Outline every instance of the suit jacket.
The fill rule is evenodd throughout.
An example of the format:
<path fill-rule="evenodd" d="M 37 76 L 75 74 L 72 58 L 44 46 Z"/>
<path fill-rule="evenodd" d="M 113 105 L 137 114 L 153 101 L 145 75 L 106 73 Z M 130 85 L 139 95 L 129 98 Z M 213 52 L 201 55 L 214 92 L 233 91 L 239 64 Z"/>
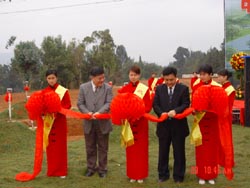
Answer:
<path fill-rule="evenodd" d="M 94 93 L 92 86 L 91 81 L 88 82 L 83 84 L 81 84 L 78 99 L 77 106 L 82 113 L 94 112 L 93 113 L 97 112 L 102 113 L 108 113 L 110 109 L 110 104 L 113 96 L 112 92 L 112 88 L 107 84 L 105 83 L 99 88 L 98 92 Z M 106 134 L 112 131 L 112 127 L 111 120 L 84 120 L 84 132 L 85 134 L 89 134 L 91 130 L 93 122 L 100 124 L 101 133 Z"/>
<path fill-rule="evenodd" d="M 182 112 L 187 108 L 190 106 L 189 90 L 188 87 L 182 84 L 177 83 L 174 88 L 172 99 L 172 103 L 169 102 L 168 88 L 166 84 L 164 84 L 157 86 L 156 90 L 153 104 L 153 108 L 156 114 L 160 117 L 163 112 L 168 112 L 171 110 L 175 110 L 177 114 Z M 164 131 L 166 131 L 172 129 L 173 131 L 181 136 L 188 136 L 189 132 L 188 124 L 187 122 L 187 118 L 181 119 L 180 120 L 173 118 L 168 118 L 168 119 L 162 122 L 158 123 L 157 130 L 157 136 L 160 137 L 164 137 Z"/>

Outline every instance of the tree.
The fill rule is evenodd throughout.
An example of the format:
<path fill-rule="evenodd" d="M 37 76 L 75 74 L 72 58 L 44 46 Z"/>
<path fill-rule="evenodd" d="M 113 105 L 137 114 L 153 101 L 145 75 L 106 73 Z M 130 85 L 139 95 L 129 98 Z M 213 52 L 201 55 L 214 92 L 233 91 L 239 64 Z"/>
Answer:
<path fill-rule="evenodd" d="M 42 56 L 43 68 L 41 71 L 41 76 L 43 81 L 45 74 L 45 72 L 49 69 L 56 69 L 58 72 L 58 76 L 59 82 L 63 85 L 68 88 L 70 88 L 70 84 L 73 80 L 74 79 L 74 75 L 71 69 L 72 69 L 72 65 L 70 60 L 69 59 L 70 52 L 67 49 L 66 42 L 62 40 L 62 38 L 59 34 L 59 36 L 55 38 L 50 36 L 44 38 L 44 39 L 41 45 Z M 44 87 L 45 83 L 43 83 Z"/>
<path fill-rule="evenodd" d="M 162 72 L 163 67 L 154 63 L 148 63 L 144 62 L 142 66 L 141 64 L 142 69 L 142 73 L 141 77 L 145 79 L 149 79 L 151 76 L 153 71 L 154 72 L 158 75 L 159 78 Z"/>
<path fill-rule="evenodd" d="M 30 85 L 35 88 L 37 88 L 37 84 L 35 84 L 39 79 L 39 72 L 41 65 L 41 53 L 39 49 L 35 44 L 34 41 L 29 41 L 25 42 L 21 42 L 17 45 L 16 46 L 14 50 L 14 57 L 11 61 L 11 66 L 13 71 L 16 72 L 23 81 L 29 81 Z"/>
<path fill-rule="evenodd" d="M 128 61 L 128 57 L 125 47 L 122 45 L 118 45 L 116 49 L 116 55 L 118 60 L 122 65 L 126 62 Z"/>
<path fill-rule="evenodd" d="M 140 54 L 139 59 L 139 63 L 142 63 L 142 58 Z"/>
<path fill-rule="evenodd" d="M 187 58 L 189 58 L 190 54 L 189 50 L 186 48 L 182 47 L 178 47 L 175 54 L 173 56 L 176 60 L 177 61 L 173 62 L 173 66 L 175 66 L 178 70 L 178 74 L 180 74 L 184 73 L 185 65 L 184 67 Z"/>
<path fill-rule="evenodd" d="M 188 73 L 190 74 L 196 71 L 197 71 L 197 69 L 200 65 L 201 64 L 202 64 L 204 59 L 206 55 L 206 53 L 199 51 L 191 51 L 190 54 L 190 56 L 186 61 L 185 67 L 183 69 L 183 73 Z"/>
<path fill-rule="evenodd" d="M 112 37 L 108 29 L 107 29 L 103 31 L 94 31 L 91 35 L 84 38 L 83 43 L 86 47 L 88 49 L 89 49 L 86 54 L 86 58 L 90 68 L 91 67 L 95 65 L 97 65 L 103 67 L 105 71 L 107 79 L 113 81 L 115 84 L 118 75 L 117 74 L 118 67 L 117 62 L 117 60 L 115 52 L 116 47 Z"/>
<path fill-rule="evenodd" d="M 19 92 L 23 90 L 23 79 L 19 76 L 19 72 L 18 72 L 14 69 L 13 69 L 11 65 L 0 65 L 0 94 L 4 94 L 6 92 L 6 88 L 12 88 L 14 92 Z"/>
<path fill-rule="evenodd" d="M 216 73 L 220 70 L 224 68 L 225 68 L 225 62 L 223 53 L 222 53 L 216 48 L 211 48 L 208 50 L 203 62 L 207 64 L 210 64 L 213 68 L 214 73 Z"/>
<path fill-rule="evenodd" d="M 10 70 L 9 66 L 5 65 L 1 65 L 0 63 L 0 94 L 2 94 L 6 92 L 6 88 L 9 87 L 9 73 L 10 72 L 9 68 Z"/>
<path fill-rule="evenodd" d="M 116 83 L 121 84 L 127 79 L 127 74 L 123 74 L 127 72 L 125 70 L 125 66 L 130 60 L 130 59 L 127 54 L 126 49 L 123 45 L 118 45 L 116 49 L 117 68 L 116 77 Z"/>
<path fill-rule="evenodd" d="M 86 66 L 83 65 L 85 65 L 84 62 L 85 46 L 81 43 L 77 42 L 74 40 L 72 40 L 69 44 L 67 48 L 69 55 L 69 61 L 70 61 L 72 66 L 71 70 L 73 74 L 74 75 L 72 84 L 71 84 L 73 88 L 79 87 L 80 83 L 82 82 L 83 78 L 83 75 L 87 75 Z M 87 78 L 85 77 L 84 77 L 85 80 Z"/>

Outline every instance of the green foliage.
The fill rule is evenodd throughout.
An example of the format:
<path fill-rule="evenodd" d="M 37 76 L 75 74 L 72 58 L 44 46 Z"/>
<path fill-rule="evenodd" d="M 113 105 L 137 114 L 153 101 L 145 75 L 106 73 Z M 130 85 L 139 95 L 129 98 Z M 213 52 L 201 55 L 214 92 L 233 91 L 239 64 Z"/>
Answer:
<path fill-rule="evenodd" d="M 109 82 L 109 79 L 115 83 L 116 81 L 116 77 L 120 74 L 116 74 L 119 73 L 119 67 L 117 63 L 117 58 L 115 52 L 116 47 L 112 37 L 108 29 L 107 29 L 103 31 L 94 31 L 90 37 L 85 37 L 83 41 L 83 44 L 87 47 L 85 48 L 90 48 L 90 49 L 87 54 L 87 63 L 88 63 L 90 67 L 96 65 L 100 66 L 104 68 L 106 74 L 106 78 Z"/>
<path fill-rule="evenodd" d="M 10 71 L 10 67 L 7 65 L 0 65 L 0 94 L 2 94 L 6 92 L 6 88 L 8 88 L 10 83 L 9 82 L 9 76 L 8 76 Z"/>
<path fill-rule="evenodd" d="M 151 77 L 152 72 L 155 72 L 157 75 L 157 77 L 160 77 L 162 72 L 162 69 L 164 69 L 160 66 L 154 63 L 139 62 L 138 64 L 141 68 L 141 78 L 143 79 L 147 79 Z"/>
<path fill-rule="evenodd" d="M 13 71 L 21 81 L 28 81 L 31 86 L 31 87 L 36 89 L 37 83 L 40 79 L 39 77 L 39 73 L 41 66 L 41 54 L 40 49 L 36 46 L 34 41 L 29 41 L 25 42 L 21 42 L 17 45 L 16 46 L 14 52 L 14 57 L 11 61 L 11 67 Z M 22 89 L 23 85 L 21 83 L 19 87 L 21 87 Z"/>
<path fill-rule="evenodd" d="M 44 80 L 45 76 L 45 72 L 49 69 L 56 69 L 58 72 L 58 78 L 60 83 L 66 87 L 69 87 L 71 82 L 72 82 L 74 76 L 72 71 L 71 70 L 72 64 L 71 66 L 71 61 L 69 60 L 69 56 L 71 55 L 67 49 L 67 46 L 65 41 L 63 41 L 61 36 L 59 34 L 59 36 L 55 38 L 50 36 L 44 38 L 44 39 L 41 45 L 42 55 L 42 60 L 43 64 L 42 69 L 44 74 L 43 74 L 41 79 Z M 43 82 L 43 87 L 48 84 L 44 82 Z"/>
<path fill-rule="evenodd" d="M 206 53 L 199 51 L 192 51 L 190 52 L 190 56 L 186 61 L 186 65 L 184 66 L 185 68 L 185 73 L 194 73 L 192 72 L 197 71 L 197 69 L 199 66 L 203 61 L 206 55 Z"/>
<path fill-rule="evenodd" d="M 47 66 L 48 69 L 55 69 L 57 66 L 57 64 L 65 60 L 66 54 L 66 42 L 62 40 L 62 38 L 60 35 L 56 37 L 55 38 L 50 36 L 44 38 L 44 39 L 41 45 L 42 57 L 42 59 L 43 65 Z"/>
<path fill-rule="evenodd" d="M 18 92 L 22 91 L 23 87 L 23 79 L 19 76 L 19 72 L 12 67 L 13 66 L 7 65 L 0 65 L 0 94 L 4 94 L 6 92 L 6 88 L 12 88 L 14 92 Z"/>
<path fill-rule="evenodd" d="M 182 47 L 178 47 L 175 54 L 172 56 L 177 60 L 174 62 L 174 66 L 178 69 L 178 74 L 180 74 L 180 75 L 184 73 L 184 66 L 186 62 L 187 59 L 189 58 L 190 54 L 189 50 L 186 48 Z"/>
<path fill-rule="evenodd" d="M 119 62 L 119 63 L 123 65 L 125 63 L 129 60 L 129 58 L 127 54 L 126 49 L 123 45 L 118 45 L 116 49 L 116 55 Z"/>
<path fill-rule="evenodd" d="M 224 52 L 225 51 L 219 51 L 219 50 L 215 48 L 212 48 L 208 51 L 203 63 L 210 64 L 213 68 L 214 73 L 218 73 L 217 72 L 225 67 Z"/>
<path fill-rule="evenodd" d="M 73 80 L 70 86 L 72 88 L 78 88 L 81 83 L 84 77 L 84 80 L 88 79 L 85 77 L 84 76 L 87 71 L 86 68 L 86 63 L 84 62 L 84 58 L 85 48 L 84 44 L 77 42 L 74 40 L 72 40 L 67 47 L 68 55 L 69 53 L 68 60 L 71 64 L 71 69 L 73 76 Z"/>

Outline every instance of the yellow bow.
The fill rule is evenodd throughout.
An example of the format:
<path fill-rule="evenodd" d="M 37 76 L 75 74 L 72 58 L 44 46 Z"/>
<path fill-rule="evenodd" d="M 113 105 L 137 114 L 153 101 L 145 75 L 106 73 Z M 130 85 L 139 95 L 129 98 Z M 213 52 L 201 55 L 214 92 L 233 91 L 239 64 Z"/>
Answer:
<path fill-rule="evenodd" d="M 199 123 L 205 114 L 207 112 L 199 112 L 195 114 L 194 118 L 194 122 L 192 127 L 191 136 L 191 144 L 195 144 L 195 146 L 203 145 L 202 144 L 202 135 L 200 131 Z"/>
<path fill-rule="evenodd" d="M 54 122 L 55 118 L 54 114 L 46 114 L 44 117 L 44 122 L 43 137 L 43 148 L 45 152 L 46 150 L 46 149 L 49 143 L 48 139 L 50 131 Z"/>
<path fill-rule="evenodd" d="M 134 144 L 134 138 L 132 130 L 129 123 L 127 119 L 126 119 L 122 125 L 121 138 L 121 145 L 122 147 L 126 147 L 130 146 Z"/>

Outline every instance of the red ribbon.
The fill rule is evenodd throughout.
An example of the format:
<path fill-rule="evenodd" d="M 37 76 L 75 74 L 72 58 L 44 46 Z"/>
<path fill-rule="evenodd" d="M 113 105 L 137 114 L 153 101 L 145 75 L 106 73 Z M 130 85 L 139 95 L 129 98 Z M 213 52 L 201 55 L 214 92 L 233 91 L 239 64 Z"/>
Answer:
<path fill-rule="evenodd" d="M 31 174 L 27 172 L 22 172 L 16 175 L 15 179 L 18 181 L 23 181 L 21 182 L 29 181 L 35 178 L 40 172 L 42 168 L 43 154 L 43 120 L 41 117 L 37 119 L 36 139 L 35 155 L 34 160 L 34 167 L 33 174 Z"/>

